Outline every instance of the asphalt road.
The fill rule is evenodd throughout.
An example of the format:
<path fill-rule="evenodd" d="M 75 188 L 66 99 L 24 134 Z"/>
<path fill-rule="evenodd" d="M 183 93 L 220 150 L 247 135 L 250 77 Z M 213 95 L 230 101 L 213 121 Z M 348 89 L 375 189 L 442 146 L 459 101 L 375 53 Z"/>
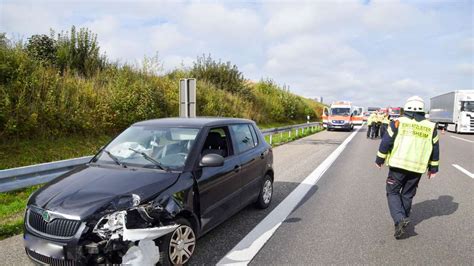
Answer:
<path fill-rule="evenodd" d="M 471 265 L 474 261 L 474 180 L 451 165 L 457 164 L 474 174 L 474 143 L 465 140 L 474 141 L 474 136 L 449 134 L 441 135 L 440 144 L 441 151 L 440 172 L 434 179 L 429 180 L 424 176 L 419 186 L 412 210 L 412 223 L 408 228 L 408 237 L 396 241 L 393 236 L 393 225 L 388 210 L 385 193 L 385 181 L 388 172 L 387 168 L 380 170 L 374 166 L 374 158 L 380 141 L 366 139 L 364 128 L 356 136 L 337 160 L 317 183 L 318 190 L 293 212 L 254 258 L 252 264 L 256 265 L 267 264 L 365 264 L 376 265 L 385 264 L 408 265 L 416 264 L 429 265 Z M 451 136 L 466 139 L 461 140 Z"/>
<path fill-rule="evenodd" d="M 414 202 L 412 217 L 413 221 L 408 238 L 396 241 L 393 237 L 393 226 L 388 211 L 385 196 L 385 181 L 387 169 L 378 170 L 373 163 L 379 140 L 369 140 L 365 138 L 365 129 L 362 129 L 293 212 L 254 258 L 251 264 L 382 264 L 471 264 L 474 259 L 474 179 L 451 165 L 455 163 L 474 174 L 474 135 L 460 135 L 448 133 L 441 135 L 441 172 L 434 180 L 423 178 Z M 249 206 L 198 240 L 197 250 L 190 264 L 215 264 L 224 256 L 266 216 L 340 144 L 350 134 L 346 132 L 329 132 L 325 131 L 274 149 L 275 180 L 273 201 L 270 209 L 262 211 Z M 29 263 L 22 248 L 21 235 L 0 241 L 0 265 L 25 265 Z"/>

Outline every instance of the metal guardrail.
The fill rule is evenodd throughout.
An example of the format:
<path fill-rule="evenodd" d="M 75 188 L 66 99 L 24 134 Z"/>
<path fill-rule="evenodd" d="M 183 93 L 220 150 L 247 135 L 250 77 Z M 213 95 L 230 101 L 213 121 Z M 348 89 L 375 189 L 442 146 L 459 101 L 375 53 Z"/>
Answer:
<path fill-rule="evenodd" d="M 83 157 L 46 163 L 3 170 L 0 170 L 0 192 L 5 192 L 40 184 L 46 183 L 67 172 L 78 166 L 86 164 L 91 160 L 93 156 L 86 156 Z M 288 132 L 291 138 L 292 131 L 295 131 L 296 136 L 303 133 L 304 130 L 309 128 L 322 127 L 322 123 L 316 122 L 314 123 L 310 123 L 262 130 L 262 134 L 265 136 L 269 136 L 270 144 L 272 144 L 272 136 L 279 133 Z"/>
<path fill-rule="evenodd" d="M 322 127 L 322 123 L 320 122 L 314 122 L 310 123 L 303 124 L 288 126 L 284 127 L 274 128 L 262 130 L 262 134 L 265 136 L 269 136 L 269 144 L 273 144 L 273 135 L 280 133 L 281 134 L 288 132 L 290 138 L 293 130 L 294 132 L 295 130 L 295 135 L 297 138 L 299 134 L 303 134 L 303 132 L 305 129 Z M 301 133 L 299 132 L 301 129 Z"/>
<path fill-rule="evenodd" d="M 0 192 L 5 192 L 48 182 L 80 165 L 82 165 L 90 161 L 93 156 L 87 156 L 83 157 L 40 164 L 22 167 L 3 170 L 0 170 Z"/>

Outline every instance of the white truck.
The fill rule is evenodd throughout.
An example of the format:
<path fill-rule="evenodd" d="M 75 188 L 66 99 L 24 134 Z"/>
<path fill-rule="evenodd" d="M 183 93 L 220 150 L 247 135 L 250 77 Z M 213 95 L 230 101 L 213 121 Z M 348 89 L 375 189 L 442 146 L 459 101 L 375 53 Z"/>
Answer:
<path fill-rule="evenodd" d="M 438 123 L 439 126 L 444 127 L 449 131 L 459 133 L 474 133 L 474 90 L 459 90 L 433 97 L 430 99 L 430 108 L 429 119 L 433 122 Z"/>

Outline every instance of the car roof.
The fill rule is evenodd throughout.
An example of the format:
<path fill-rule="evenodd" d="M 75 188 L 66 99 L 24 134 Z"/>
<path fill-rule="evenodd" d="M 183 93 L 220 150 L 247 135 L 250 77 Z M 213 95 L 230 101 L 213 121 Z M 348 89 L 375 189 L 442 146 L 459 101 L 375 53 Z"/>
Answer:
<path fill-rule="evenodd" d="M 175 117 L 171 118 L 165 118 L 148 120 L 135 123 L 133 126 L 155 126 L 178 127 L 191 127 L 200 128 L 208 126 L 224 125 L 229 124 L 250 123 L 254 123 L 254 121 L 246 119 L 237 118 L 215 117 L 204 117 L 188 118 Z"/>

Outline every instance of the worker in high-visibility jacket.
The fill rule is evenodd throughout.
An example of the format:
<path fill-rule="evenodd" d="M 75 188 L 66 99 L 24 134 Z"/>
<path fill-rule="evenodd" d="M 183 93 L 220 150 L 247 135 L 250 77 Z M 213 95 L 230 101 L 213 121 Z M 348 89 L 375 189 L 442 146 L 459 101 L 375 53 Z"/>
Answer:
<path fill-rule="evenodd" d="M 435 177 L 439 166 L 439 137 L 436 130 L 435 124 L 425 119 L 424 103 L 423 99 L 417 96 L 413 96 L 408 99 L 404 107 L 405 111 L 404 115 L 397 120 L 391 122 L 380 144 L 375 163 L 380 168 L 384 163 L 388 165 L 389 169 L 388 177 L 386 181 L 386 192 L 390 213 L 395 225 L 395 239 L 401 239 L 405 232 L 405 228 L 409 223 L 409 218 L 411 209 L 412 201 L 416 193 L 418 184 L 423 173 L 428 172 L 428 179 Z"/>
<path fill-rule="evenodd" d="M 373 127 L 373 131 L 372 133 L 374 138 L 378 138 L 378 137 L 380 134 L 380 130 L 382 122 L 382 112 L 377 112 L 375 116 L 375 126 Z"/>
<path fill-rule="evenodd" d="M 375 119 L 375 113 L 371 113 L 368 118 L 367 121 L 368 128 L 367 133 L 367 138 L 372 138 L 372 134 L 374 129 Z"/>
<path fill-rule="evenodd" d="M 382 120 L 382 122 L 380 130 L 381 133 L 380 134 L 383 139 L 383 137 L 388 128 L 388 126 L 390 122 L 390 116 L 386 114 L 384 114 Z"/>

